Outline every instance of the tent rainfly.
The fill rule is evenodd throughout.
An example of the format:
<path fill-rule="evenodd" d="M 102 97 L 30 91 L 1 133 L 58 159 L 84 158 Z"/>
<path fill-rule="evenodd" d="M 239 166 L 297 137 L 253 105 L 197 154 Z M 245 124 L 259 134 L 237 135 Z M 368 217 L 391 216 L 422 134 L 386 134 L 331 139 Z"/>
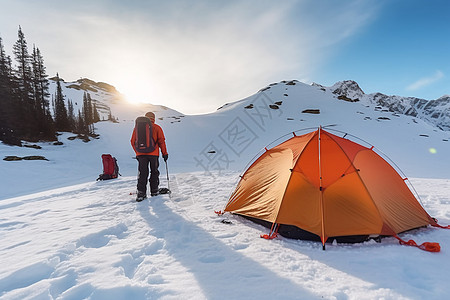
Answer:
<path fill-rule="evenodd" d="M 325 243 L 335 239 L 339 242 L 363 241 L 370 237 L 394 236 L 403 244 L 415 246 L 428 251 L 437 252 L 441 250 L 438 243 L 425 243 L 418 245 L 412 240 L 407 242 L 398 237 L 399 233 L 428 225 L 444 228 L 450 228 L 440 226 L 423 208 L 409 189 L 405 181 L 390 164 L 374 151 L 374 147 L 368 148 L 350 140 L 333 134 L 320 128 L 312 132 L 293 137 L 266 151 L 250 165 L 244 173 L 223 211 L 241 215 L 271 228 L 270 234 L 261 236 L 270 239 L 276 237 L 278 233 L 285 236 L 304 239 L 320 240 L 325 250 Z"/>

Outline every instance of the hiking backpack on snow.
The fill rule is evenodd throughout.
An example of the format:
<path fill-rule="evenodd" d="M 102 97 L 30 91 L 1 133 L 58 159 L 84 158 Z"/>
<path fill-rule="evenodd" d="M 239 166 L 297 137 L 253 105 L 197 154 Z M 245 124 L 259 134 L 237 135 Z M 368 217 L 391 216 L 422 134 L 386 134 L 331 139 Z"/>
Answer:
<path fill-rule="evenodd" d="M 153 128 L 152 123 L 149 118 L 141 116 L 137 118 L 135 122 L 136 137 L 135 144 L 135 148 L 137 152 L 144 153 L 152 153 L 155 149 L 155 143 L 153 139 L 153 131 L 152 133 Z"/>
<path fill-rule="evenodd" d="M 100 174 L 97 180 L 105 180 L 117 178 L 119 174 L 120 176 L 119 170 L 119 166 L 118 166 L 116 158 L 112 156 L 109 154 L 103 154 L 102 156 L 103 170 L 103 174 Z"/>

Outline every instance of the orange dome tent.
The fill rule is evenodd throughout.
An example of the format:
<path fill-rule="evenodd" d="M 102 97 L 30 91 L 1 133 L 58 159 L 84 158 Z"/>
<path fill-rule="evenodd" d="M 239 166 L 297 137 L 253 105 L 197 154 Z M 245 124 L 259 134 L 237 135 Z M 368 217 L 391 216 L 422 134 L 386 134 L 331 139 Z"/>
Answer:
<path fill-rule="evenodd" d="M 265 238 L 272 238 L 276 236 L 279 226 L 287 228 L 296 228 L 310 236 L 319 237 L 324 247 L 328 238 L 377 235 L 378 236 L 394 236 L 398 238 L 397 234 L 412 229 L 428 225 L 439 226 L 422 207 L 411 192 L 404 180 L 389 163 L 382 158 L 371 148 L 366 147 L 318 128 L 316 131 L 293 137 L 268 150 L 255 160 L 242 176 L 237 187 L 230 197 L 224 211 L 241 215 L 257 221 L 272 225 L 271 234 Z M 429 247 L 440 245 L 434 243 Z"/>

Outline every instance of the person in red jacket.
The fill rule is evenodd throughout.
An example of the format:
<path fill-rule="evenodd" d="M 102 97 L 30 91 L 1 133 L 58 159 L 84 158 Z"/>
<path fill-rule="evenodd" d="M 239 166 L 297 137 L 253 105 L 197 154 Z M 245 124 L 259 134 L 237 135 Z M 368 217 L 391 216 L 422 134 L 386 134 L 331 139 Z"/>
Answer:
<path fill-rule="evenodd" d="M 136 127 L 133 131 L 131 139 L 131 144 L 135 152 L 138 163 L 137 199 L 135 200 L 141 201 L 146 198 L 147 185 L 147 181 L 149 174 L 149 164 L 150 166 L 150 180 L 149 178 L 151 196 L 155 196 L 158 194 L 159 178 L 159 154 L 161 150 L 164 161 L 166 162 L 168 158 L 168 154 L 165 142 L 165 137 L 162 129 L 159 125 L 155 124 L 155 114 L 152 112 L 148 112 L 144 115 L 152 121 L 152 137 L 155 144 L 155 151 L 148 153 L 141 153 L 137 151 L 135 147 L 136 135 Z"/>

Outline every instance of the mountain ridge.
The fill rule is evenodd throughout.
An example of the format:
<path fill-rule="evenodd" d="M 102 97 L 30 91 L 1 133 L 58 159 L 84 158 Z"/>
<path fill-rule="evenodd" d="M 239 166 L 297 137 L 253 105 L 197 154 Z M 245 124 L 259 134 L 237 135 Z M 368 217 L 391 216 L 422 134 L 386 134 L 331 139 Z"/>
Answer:
<path fill-rule="evenodd" d="M 116 122 L 101 121 L 94 124 L 95 133 L 100 136 L 86 143 L 78 139 L 72 139 L 73 133 L 61 132 L 58 136 L 58 145 L 47 142 L 39 142 L 36 148 L 7 146 L 0 144 L 1 155 L 21 157 L 39 155 L 46 157 L 47 161 L 26 161 L 12 162 L 0 161 L 0 169 L 5 164 L 15 164 L 15 168 L 8 168 L 10 173 L 4 176 L 12 180 L 26 174 L 31 186 L 44 188 L 82 183 L 96 179 L 101 171 L 101 155 L 107 153 L 117 158 L 122 176 L 136 176 L 135 154 L 130 146 L 130 139 L 137 116 L 142 116 L 148 111 L 155 111 L 157 124 L 163 128 L 169 155 L 170 172 L 201 172 L 212 174 L 230 171 L 242 171 L 255 155 L 282 137 L 297 132 L 313 131 L 322 126 L 326 130 L 331 128 L 342 133 L 341 137 L 357 137 L 380 149 L 410 177 L 431 178 L 449 178 L 450 132 L 441 130 L 437 127 L 419 118 L 392 112 L 366 100 L 348 101 L 341 99 L 327 87 L 306 84 L 295 80 L 289 80 L 272 84 L 248 97 L 225 105 L 215 112 L 199 115 L 186 115 L 161 105 L 145 104 L 132 104 L 104 90 L 90 93 L 93 101 L 104 104 L 103 114 L 111 112 L 115 117 Z M 67 88 L 71 83 L 62 84 L 66 100 L 70 99 L 76 107 L 82 105 L 83 89 Z M 74 163 L 70 168 L 76 170 L 76 176 L 67 176 L 67 169 L 61 168 L 69 158 Z M 85 153 L 82 157 L 72 157 L 73 149 Z M 47 177 L 40 176 L 44 170 Z M 11 189 L 10 195 L 17 195 Z M 29 191 L 24 187 L 23 193 Z"/>
<path fill-rule="evenodd" d="M 444 95 L 437 99 L 433 100 L 427 100 L 414 97 L 407 97 L 394 95 L 390 96 L 379 92 L 369 94 L 365 94 L 363 90 L 359 86 L 357 82 L 350 80 L 340 81 L 328 88 L 333 93 L 339 96 L 347 97 L 351 99 L 365 101 L 387 109 L 391 112 L 403 114 L 409 116 L 420 118 L 444 131 L 450 131 L 450 96 Z"/>
<path fill-rule="evenodd" d="M 450 131 L 450 95 L 444 95 L 437 99 L 429 100 L 419 98 L 394 95 L 388 95 L 378 92 L 366 94 L 355 80 L 345 80 L 337 82 L 331 86 L 325 86 L 314 82 L 310 86 L 316 87 L 322 90 L 331 92 L 337 99 L 349 102 L 360 102 L 375 105 L 381 110 L 386 109 L 390 112 L 401 114 L 421 119 L 431 124 L 444 131 Z M 120 93 L 113 85 L 103 82 L 99 82 L 86 78 L 81 78 L 75 81 L 67 82 L 61 79 L 67 91 L 73 90 L 92 93 L 92 99 L 97 105 L 100 114 L 103 118 L 107 117 L 110 112 L 109 105 L 101 100 L 105 98 L 112 102 L 117 102 L 126 101 L 126 96 Z M 279 84 L 285 84 L 288 86 L 304 83 L 295 79 L 293 80 L 283 80 L 277 83 L 272 83 L 257 91 L 258 93 L 267 91 L 271 88 Z M 156 105 L 151 104 L 151 108 L 159 110 L 172 109 L 161 105 Z M 243 100 L 239 100 L 233 102 L 225 103 L 216 110 L 220 110 Z M 68 99 L 75 98 L 72 92 L 68 92 Z M 56 77 L 50 79 L 52 84 L 56 82 Z M 75 110 L 82 108 L 76 105 Z M 184 115 L 183 113 L 177 112 L 178 115 Z"/>

